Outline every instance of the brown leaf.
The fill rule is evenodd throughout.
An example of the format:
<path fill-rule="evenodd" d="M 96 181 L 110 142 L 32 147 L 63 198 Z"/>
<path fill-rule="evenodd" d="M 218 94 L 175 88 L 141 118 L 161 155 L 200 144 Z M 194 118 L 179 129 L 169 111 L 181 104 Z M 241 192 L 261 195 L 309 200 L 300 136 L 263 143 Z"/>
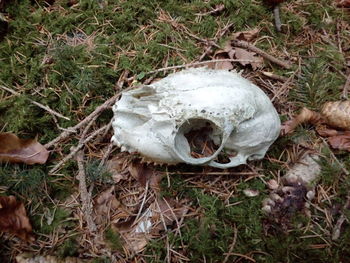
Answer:
<path fill-rule="evenodd" d="M 23 139 L 19 139 L 15 134 L 9 133 L 0 133 L 0 162 L 9 162 L 13 163 L 22 162 L 28 164 L 33 164 L 37 163 L 42 164 L 46 162 L 48 157 L 49 153 L 44 146 L 43 146 L 34 139 L 25 140 Z"/>
<path fill-rule="evenodd" d="M 301 124 L 306 123 L 318 124 L 321 120 L 321 118 L 320 114 L 310 110 L 306 108 L 303 108 L 299 114 L 295 117 L 290 120 L 283 123 L 281 130 L 281 134 L 284 135 L 293 132 L 296 127 Z"/>
<path fill-rule="evenodd" d="M 113 192 L 114 192 L 115 187 L 113 185 L 112 187 L 101 193 L 95 198 L 94 203 L 94 208 L 96 216 L 95 221 L 97 225 L 103 225 L 103 223 L 107 223 L 108 219 L 107 215 L 111 216 L 121 205 L 121 204 L 116 198 Z"/>
<path fill-rule="evenodd" d="M 161 179 L 161 176 L 157 173 L 155 169 L 152 165 L 148 165 L 144 163 L 141 163 L 137 161 L 136 161 L 132 163 L 131 163 L 128 168 L 131 175 L 144 187 L 146 186 L 147 182 L 149 182 L 150 187 L 154 190 L 159 190 L 159 183 Z"/>
<path fill-rule="evenodd" d="M 0 196 L 0 231 L 9 233 L 17 236 L 26 241 L 33 241 L 34 239 L 32 232 L 32 227 L 27 216 L 23 203 L 17 201 L 14 196 Z"/>
<path fill-rule="evenodd" d="M 346 100 L 348 101 L 339 101 L 329 102 L 325 103 L 321 111 L 321 113 L 326 123 L 327 124 L 333 127 L 348 130 L 350 130 L 350 100 Z"/>
<path fill-rule="evenodd" d="M 131 156 L 128 154 L 124 153 L 120 153 L 110 160 L 107 161 L 106 166 L 107 170 L 111 173 L 114 183 L 118 183 L 122 180 L 126 180 L 127 179 L 129 174 L 128 167 L 130 165 L 131 161 Z"/>
<path fill-rule="evenodd" d="M 350 8 L 350 0 L 337 0 L 337 7 L 346 8 Z"/>
<path fill-rule="evenodd" d="M 350 151 L 350 133 L 343 135 L 339 135 L 333 136 L 328 138 L 328 142 L 331 146 L 332 148 L 342 150 Z"/>
<path fill-rule="evenodd" d="M 253 70 L 263 67 L 263 58 L 256 55 L 256 53 L 240 48 L 235 48 L 235 57 L 240 60 L 243 60 L 239 62 L 241 65 L 245 66 L 250 64 L 252 66 Z M 244 61 L 245 60 L 247 61 Z M 255 62 L 252 62 L 253 61 Z"/>
<path fill-rule="evenodd" d="M 260 30 L 256 28 L 256 29 L 249 30 L 247 31 L 237 32 L 232 35 L 233 40 L 241 40 L 248 41 L 248 42 L 256 38 Z"/>

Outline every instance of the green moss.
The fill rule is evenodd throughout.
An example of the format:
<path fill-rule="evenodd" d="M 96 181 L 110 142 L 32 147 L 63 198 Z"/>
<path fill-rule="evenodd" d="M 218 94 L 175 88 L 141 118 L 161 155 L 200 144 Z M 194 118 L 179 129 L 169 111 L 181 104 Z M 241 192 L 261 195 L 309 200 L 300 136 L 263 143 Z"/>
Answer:
<path fill-rule="evenodd" d="M 107 228 L 104 235 L 107 242 L 112 251 L 123 251 L 122 240 L 119 234 L 110 227 L 108 228 Z"/>
<path fill-rule="evenodd" d="M 34 229 L 40 233 L 47 234 L 52 234 L 56 231 L 60 232 L 64 232 L 68 230 L 73 228 L 75 224 L 72 220 L 71 216 L 71 212 L 65 209 L 58 207 L 44 207 L 41 214 L 36 215 L 32 217 L 32 222 Z"/>
<path fill-rule="evenodd" d="M 60 258 L 71 257 L 75 257 L 79 256 L 78 250 L 79 246 L 77 240 L 73 237 L 66 239 L 62 245 L 57 248 L 57 254 Z"/>

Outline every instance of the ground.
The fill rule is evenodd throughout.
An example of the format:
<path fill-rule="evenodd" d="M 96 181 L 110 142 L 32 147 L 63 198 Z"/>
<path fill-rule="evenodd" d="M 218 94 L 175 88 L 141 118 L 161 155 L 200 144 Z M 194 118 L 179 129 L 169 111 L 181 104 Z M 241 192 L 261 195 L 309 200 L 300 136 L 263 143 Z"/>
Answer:
<path fill-rule="evenodd" d="M 337 7 L 334 0 L 305 0 L 287 1 L 281 5 L 282 33 L 275 32 L 272 8 L 257 0 L 218 1 L 170 1 L 54 0 L 46 1 L 12 0 L 5 4 L 2 11 L 5 20 L 1 21 L 0 40 L 0 86 L 15 90 L 19 96 L 0 88 L 0 131 L 12 132 L 23 138 L 37 138 L 44 145 L 61 134 L 64 128 L 73 127 L 120 90 L 166 76 L 171 71 L 158 69 L 213 59 L 217 51 L 237 32 L 259 29 L 258 36 L 251 43 L 278 59 L 288 61 L 293 67 L 286 69 L 265 59 L 263 67 L 258 69 L 234 63 L 234 68 L 263 89 L 272 100 L 282 121 L 289 119 L 303 106 L 319 112 L 323 102 L 344 99 L 343 87 L 350 72 L 350 9 Z M 183 165 L 155 168 L 161 176 L 158 190 L 152 189 L 158 197 L 173 200 L 187 209 L 180 222 L 161 231 L 149 241 L 142 251 L 131 255 L 111 223 L 105 222 L 101 252 L 92 249 L 78 194 L 82 187 L 77 178 L 78 168 L 75 158 L 70 159 L 53 174 L 49 171 L 79 143 L 79 139 L 109 123 L 113 112 L 107 109 L 94 120 L 86 131 L 79 130 L 52 147 L 49 161 L 44 165 L 31 165 L 2 163 L 0 167 L 0 194 L 15 196 L 24 203 L 35 233 L 35 241 L 27 243 L 15 237 L 4 234 L 0 237 L 0 262 L 12 262 L 18 254 L 26 252 L 36 255 L 50 255 L 60 258 L 73 257 L 100 262 L 164 262 L 350 262 L 350 237 L 349 224 L 344 222 L 339 239 L 332 240 L 332 233 L 338 219 L 344 214 L 349 221 L 349 211 L 342 210 L 348 195 L 350 179 L 346 172 L 350 169 L 350 156 L 348 152 L 330 149 L 311 126 L 305 125 L 290 135 L 280 137 L 272 146 L 264 159 L 224 171 Z M 263 199 L 270 193 L 265 183 L 272 178 L 278 181 L 306 150 L 317 150 L 321 155 L 321 176 L 316 188 L 316 197 L 311 202 L 309 217 L 300 211 L 288 216 L 288 225 L 273 225 L 261 209 Z M 143 181 L 132 178 L 116 184 L 110 173 L 101 163 L 113 132 L 108 130 L 104 135 L 86 143 L 84 147 L 87 188 L 93 185 L 92 199 L 114 186 L 113 193 L 120 201 L 124 192 L 133 190 L 140 194 L 133 200 L 142 201 L 145 185 Z M 47 105 L 71 120 L 57 117 L 31 103 L 28 99 Z M 259 190 L 259 196 L 247 197 L 242 190 L 249 189 Z M 284 77 L 277 80 L 264 75 L 266 71 Z M 120 156 L 119 149 L 114 147 L 108 158 Z M 138 161 L 137 156 L 123 156 L 129 163 Z"/>

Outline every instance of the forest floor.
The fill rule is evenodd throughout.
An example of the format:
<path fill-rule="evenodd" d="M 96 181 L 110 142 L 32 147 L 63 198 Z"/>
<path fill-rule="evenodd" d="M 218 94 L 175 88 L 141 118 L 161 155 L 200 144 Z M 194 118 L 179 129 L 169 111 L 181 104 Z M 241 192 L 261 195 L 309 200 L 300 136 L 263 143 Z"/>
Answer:
<path fill-rule="evenodd" d="M 245 165 L 224 170 L 186 165 L 156 166 L 141 163 L 137 154 L 120 153 L 120 149 L 109 144 L 113 133 L 110 124 L 113 115 L 110 104 L 94 114 L 95 109 L 123 90 L 150 83 L 182 68 L 171 70 L 171 66 L 199 63 L 215 59 L 229 58 L 228 51 L 222 51 L 229 41 L 240 32 L 244 40 L 275 58 L 289 64 L 284 66 L 266 58 L 257 65 L 250 63 L 228 62 L 220 67 L 232 67 L 258 86 L 270 97 L 283 122 L 291 118 L 303 107 L 319 112 L 324 102 L 348 99 L 348 94 L 344 87 L 350 73 L 350 9 L 338 6 L 335 0 L 305 0 L 285 1 L 280 7 L 282 26 L 281 32 L 276 32 L 272 9 L 259 0 L 213 1 L 64 0 L 36 1 L 24 0 L 0 1 L 0 132 L 13 132 L 21 138 L 36 138 L 51 151 L 47 163 L 34 165 L 2 163 L 0 167 L 0 196 L 14 196 L 24 204 L 33 229 L 33 239 L 23 240 L 5 232 L 0 234 L 0 262 L 178 262 L 350 262 L 350 210 L 346 207 L 350 186 L 350 155 L 348 151 L 332 149 L 315 130 L 313 125 L 302 125 L 289 135 L 281 136 L 271 147 L 263 160 L 252 161 Z M 301 197 L 302 207 L 291 204 L 292 209 L 276 218 L 262 211 L 262 202 L 271 193 L 267 181 L 274 180 L 280 184 L 282 176 L 306 153 L 313 151 L 319 155 L 320 176 L 316 183 L 314 199 L 306 200 L 303 192 Z M 34 104 L 30 100 L 46 105 L 66 118 L 59 117 Z M 148 233 L 142 233 L 140 223 L 153 222 Z M 259 53 L 253 58 L 262 58 Z M 61 135 L 60 140 L 51 142 Z"/>

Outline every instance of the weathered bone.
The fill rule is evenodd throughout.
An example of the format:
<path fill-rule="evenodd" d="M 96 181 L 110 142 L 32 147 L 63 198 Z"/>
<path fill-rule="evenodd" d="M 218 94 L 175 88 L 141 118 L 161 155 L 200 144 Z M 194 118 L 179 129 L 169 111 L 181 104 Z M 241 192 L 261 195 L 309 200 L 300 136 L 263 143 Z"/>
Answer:
<path fill-rule="evenodd" d="M 271 102 L 261 89 L 236 73 L 220 70 L 213 70 L 204 68 L 186 70 L 172 74 L 150 85 L 123 93 L 122 97 L 114 106 L 114 119 L 113 126 L 115 134 L 112 139 L 123 151 L 136 152 L 155 162 L 173 164 L 182 162 L 195 165 L 208 165 L 220 168 L 226 168 L 244 164 L 249 160 L 262 159 L 270 145 L 277 139 L 280 129 L 280 122 L 279 117 Z M 191 147 L 185 136 L 187 132 L 201 128 L 209 124 L 212 130 L 210 138 L 218 147 L 211 156 L 197 158 L 191 157 Z M 222 151 L 231 157 L 229 163 L 220 163 L 215 160 Z"/>

